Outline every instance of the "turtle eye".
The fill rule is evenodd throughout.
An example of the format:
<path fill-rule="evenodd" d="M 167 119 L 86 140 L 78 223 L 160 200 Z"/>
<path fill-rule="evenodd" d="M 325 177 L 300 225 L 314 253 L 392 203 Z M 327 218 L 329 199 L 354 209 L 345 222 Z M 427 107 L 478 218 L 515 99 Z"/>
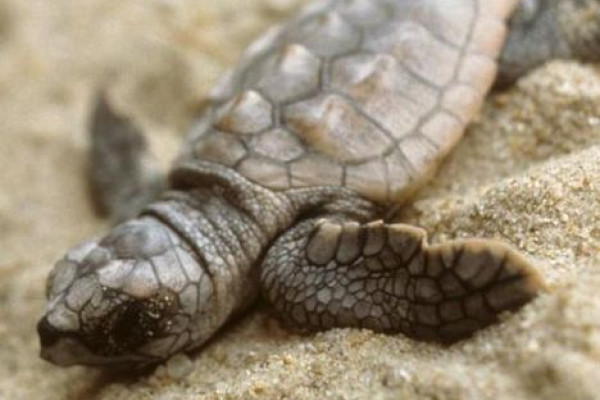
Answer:
<path fill-rule="evenodd" d="M 129 349 L 141 345 L 151 337 L 155 328 L 153 323 L 144 317 L 143 307 L 137 302 L 133 302 L 126 305 L 123 310 L 116 311 L 114 318 L 111 322 L 109 334 L 110 338 L 110 342 L 123 349 Z"/>
<path fill-rule="evenodd" d="M 167 335 L 173 315 L 177 313 L 178 305 L 176 296 L 165 290 L 160 290 L 151 297 L 144 299 L 129 298 L 115 305 L 109 314 L 100 319 L 91 321 L 84 327 L 84 342 L 96 355 L 114 356 L 130 354 L 154 339 Z"/>

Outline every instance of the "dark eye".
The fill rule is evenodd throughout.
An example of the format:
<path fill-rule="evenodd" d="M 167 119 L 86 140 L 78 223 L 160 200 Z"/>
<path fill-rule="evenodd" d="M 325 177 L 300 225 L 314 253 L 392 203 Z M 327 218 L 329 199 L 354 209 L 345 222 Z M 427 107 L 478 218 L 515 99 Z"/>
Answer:
<path fill-rule="evenodd" d="M 131 352 L 146 343 L 150 336 L 146 333 L 155 330 L 158 323 L 144 316 L 144 310 L 143 301 L 136 300 L 132 299 L 113 306 L 112 310 L 108 314 L 101 318 L 88 320 L 83 330 L 83 340 L 93 353 L 104 356 L 116 356 L 126 354 Z"/>
<path fill-rule="evenodd" d="M 114 305 L 108 314 L 98 320 L 90 321 L 86 327 L 85 342 L 95 354 L 113 356 L 128 354 L 141 347 L 149 341 L 160 337 L 167 333 L 171 320 L 172 315 L 176 315 L 178 304 L 175 295 L 167 291 L 161 290 L 149 298 L 143 299 L 129 298 Z"/>
<path fill-rule="evenodd" d="M 157 322 L 145 315 L 144 308 L 141 302 L 132 302 L 124 305 L 123 309 L 115 311 L 117 314 L 110 328 L 110 335 L 114 343 L 125 351 L 132 350 L 145 342 L 148 338 L 153 336 L 153 332 L 156 328 Z"/>

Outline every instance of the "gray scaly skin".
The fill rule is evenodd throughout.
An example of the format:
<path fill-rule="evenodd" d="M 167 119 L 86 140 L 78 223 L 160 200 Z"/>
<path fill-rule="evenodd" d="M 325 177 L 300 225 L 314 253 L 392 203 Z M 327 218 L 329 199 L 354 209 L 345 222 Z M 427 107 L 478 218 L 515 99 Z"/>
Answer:
<path fill-rule="evenodd" d="M 339 327 L 364 327 L 385 332 L 400 332 L 418 339 L 454 342 L 497 320 L 498 313 L 519 308 L 545 288 L 541 278 L 524 257 L 507 245 L 493 240 L 471 239 L 428 246 L 423 229 L 381 220 L 390 207 L 402 202 L 429 177 L 460 136 L 494 80 L 494 61 L 501 47 L 504 24 L 514 4 L 503 0 L 339 0 L 322 2 L 251 47 L 239 66 L 212 94 L 212 104 L 190 134 L 168 179 L 168 190 L 139 212 L 134 212 L 162 187 L 156 173 L 147 168 L 140 134 L 100 100 L 91 132 L 94 136 L 92 181 L 99 206 L 119 219 L 132 216 L 101 238 L 92 239 L 73 249 L 56 264 L 47 281 L 47 311 L 38 324 L 43 358 L 59 365 L 81 364 L 132 369 L 156 364 L 178 352 L 196 349 L 208 340 L 225 323 L 262 296 L 288 324 L 308 331 Z M 597 7 L 598 1 L 575 0 L 560 2 L 526 2 L 513 20 L 507 48 L 501 57 L 501 77 L 507 82 L 548 58 L 577 56 L 592 59 L 598 55 L 598 19 L 576 28 L 562 23 L 557 10 L 571 7 L 570 15 L 576 20 L 583 7 Z M 531 30 L 554 35 L 518 40 Z M 437 46 L 438 52 L 419 52 L 419 46 Z M 405 105 L 412 105 L 410 116 L 402 113 Z M 417 118 L 411 127 L 405 122 Z"/>

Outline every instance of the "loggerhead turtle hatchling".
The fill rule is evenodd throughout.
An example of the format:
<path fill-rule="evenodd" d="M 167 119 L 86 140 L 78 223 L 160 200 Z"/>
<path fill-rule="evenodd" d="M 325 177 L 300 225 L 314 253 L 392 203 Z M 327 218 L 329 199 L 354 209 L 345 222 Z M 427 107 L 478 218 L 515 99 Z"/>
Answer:
<path fill-rule="evenodd" d="M 59 365 L 80 364 L 119 367 L 142 367 L 203 345 L 222 325 L 262 296 L 289 325 L 310 331 L 338 327 L 362 327 L 384 332 L 400 332 L 417 339 L 454 342 L 495 321 L 499 313 L 521 307 L 544 288 L 543 280 L 524 256 L 502 242 L 484 239 L 459 240 L 428 246 L 424 229 L 386 221 L 387 211 L 400 204 L 429 179 L 444 156 L 455 146 L 496 77 L 496 60 L 505 41 L 506 22 L 517 6 L 518 0 L 319 0 L 290 22 L 269 32 L 248 49 L 238 66 L 210 93 L 210 103 L 191 131 L 165 185 L 144 160 L 144 139 L 127 120 L 116 115 L 104 100 L 99 101 L 93 119 L 93 181 L 99 206 L 121 218 L 135 214 L 103 237 L 92 239 L 71 250 L 53 269 L 47 283 L 48 309 L 38 325 L 43 358 Z M 563 56 L 594 60 L 600 55 L 599 0 L 524 1 L 510 23 L 510 36 L 500 59 L 500 80 L 505 83 L 547 59 Z"/>

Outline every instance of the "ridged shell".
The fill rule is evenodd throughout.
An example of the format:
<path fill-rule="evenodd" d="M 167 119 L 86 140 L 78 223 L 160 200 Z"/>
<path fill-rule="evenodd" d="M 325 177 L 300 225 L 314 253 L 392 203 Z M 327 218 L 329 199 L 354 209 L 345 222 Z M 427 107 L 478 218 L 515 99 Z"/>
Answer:
<path fill-rule="evenodd" d="M 383 202 L 401 201 L 431 176 L 444 156 L 452 149 L 479 108 L 495 76 L 497 56 L 504 41 L 506 19 L 516 5 L 517 0 L 320 0 L 311 5 L 301 16 L 282 27 L 273 28 L 248 49 L 237 68 L 229 72 L 210 94 L 211 104 L 188 137 L 180 159 L 192 157 L 218 162 L 233 168 L 253 181 L 274 189 L 321 185 L 347 186 L 376 201 Z"/>

